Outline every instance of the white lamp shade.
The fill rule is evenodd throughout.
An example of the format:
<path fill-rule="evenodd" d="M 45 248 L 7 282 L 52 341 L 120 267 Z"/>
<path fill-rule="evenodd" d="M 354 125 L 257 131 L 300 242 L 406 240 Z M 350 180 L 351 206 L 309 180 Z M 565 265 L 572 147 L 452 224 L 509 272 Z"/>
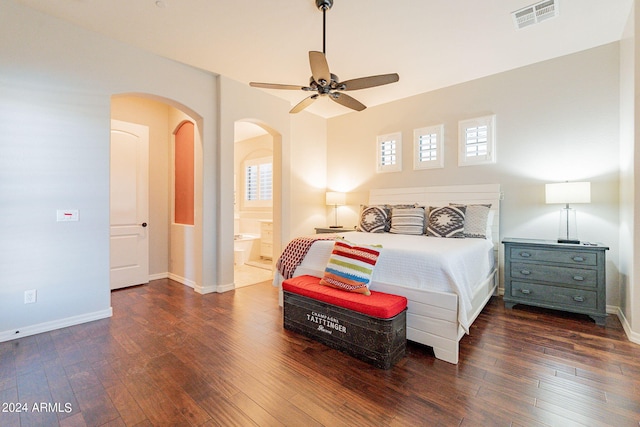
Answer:
<path fill-rule="evenodd" d="M 345 205 L 346 203 L 346 193 L 340 192 L 326 192 L 326 205 L 333 205 L 331 206 L 340 205 Z"/>
<path fill-rule="evenodd" d="M 545 188 L 546 196 L 546 204 L 552 204 L 559 203 L 563 204 L 584 203 L 590 203 L 591 199 L 590 182 L 567 182 L 563 183 L 546 184 Z"/>

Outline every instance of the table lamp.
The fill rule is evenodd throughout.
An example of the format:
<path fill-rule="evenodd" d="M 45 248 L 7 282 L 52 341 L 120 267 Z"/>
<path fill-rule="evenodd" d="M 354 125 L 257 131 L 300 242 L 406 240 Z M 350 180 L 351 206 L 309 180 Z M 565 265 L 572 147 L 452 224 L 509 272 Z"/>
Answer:
<path fill-rule="evenodd" d="M 568 243 L 579 244 L 580 242 L 577 236 L 576 211 L 570 207 L 570 204 L 577 203 L 590 203 L 591 199 L 590 182 L 566 182 L 562 183 L 545 184 L 546 204 L 565 204 L 565 206 L 561 211 L 558 243 Z"/>
<path fill-rule="evenodd" d="M 335 213 L 335 225 L 331 225 L 330 228 L 342 228 L 342 226 L 338 225 L 338 212 L 337 210 L 339 205 L 346 205 L 346 193 L 340 192 L 326 192 L 326 205 L 330 206 L 333 205 Z"/>

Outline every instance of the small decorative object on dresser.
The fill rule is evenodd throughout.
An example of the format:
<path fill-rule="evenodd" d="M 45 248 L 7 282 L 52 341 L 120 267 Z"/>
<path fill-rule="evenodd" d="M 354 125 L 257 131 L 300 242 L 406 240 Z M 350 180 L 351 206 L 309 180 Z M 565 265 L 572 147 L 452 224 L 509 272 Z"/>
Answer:
<path fill-rule="evenodd" d="M 506 238 L 502 242 L 505 247 L 505 288 L 504 297 L 505 307 L 510 309 L 517 304 L 524 304 L 578 313 L 587 314 L 600 326 L 604 326 L 606 319 L 606 284 L 605 275 L 606 251 L 610 248 L 597 244 L 585 243 L 579 244 L 564 244 L 546 240 Z"/>

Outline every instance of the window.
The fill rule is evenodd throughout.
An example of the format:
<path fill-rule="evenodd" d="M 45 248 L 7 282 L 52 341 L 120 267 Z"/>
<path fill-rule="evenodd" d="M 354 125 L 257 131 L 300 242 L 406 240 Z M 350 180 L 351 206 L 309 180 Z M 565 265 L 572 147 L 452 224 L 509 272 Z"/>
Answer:
<path fill-rule="evenodd" d="M 402 147 L 401 132 L 385 135 L 377 136 L 377 173 L 386 172 L 394 172 L 402 170 Z"/>
<path fill-rule="evenodd" d="M 444 125 L 437 125 L 414 130 L 414 169 L 421 169 L 440 168 L 444 167 L 443 145 Z"/>
<path fill-rule="evenodd" d="M 462 121 L 459 122 L 459 157 L 458 162 L 459 166 L 496 163 L 495 142 L 495 115 Z"/>
<path fill-rule="evenodd" d="M 264 206 L 271 206 L 273 194 L 273 168 L 272 157 L 267 158 L 262 158 L 247 160 L 245 163 L 245 205 L 257 207 Z"/>

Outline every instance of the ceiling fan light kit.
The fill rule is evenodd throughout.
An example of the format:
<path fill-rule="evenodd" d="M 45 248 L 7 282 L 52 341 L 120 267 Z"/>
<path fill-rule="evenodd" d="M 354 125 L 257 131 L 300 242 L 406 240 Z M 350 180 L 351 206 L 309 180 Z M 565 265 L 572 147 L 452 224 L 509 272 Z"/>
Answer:
<path fill-rule="evenodd" d="M 345 91 L 365 89 L 397 82 L 399 78 L 397 73 L 369 76 L 340 82 L 338 76 L 330 72 L 326 56 L 326 11 L 331 9 L 334 0 L 315 0 L 316 7 L 323 12 L 323 51 L 309 51 L 309 61 L 312 74 L 308 86 L 250 82 L 250 86 L 259 88 L 287 90 L 299 90 L 317 92 L 301 101 L 291 109 L 289 113 L 298 113 L 313 103 L 317 98 L 324 96 L 341 105 L 357 111 L 365 110 L 366 106 L 354 98 L 344 93 Z"/>

